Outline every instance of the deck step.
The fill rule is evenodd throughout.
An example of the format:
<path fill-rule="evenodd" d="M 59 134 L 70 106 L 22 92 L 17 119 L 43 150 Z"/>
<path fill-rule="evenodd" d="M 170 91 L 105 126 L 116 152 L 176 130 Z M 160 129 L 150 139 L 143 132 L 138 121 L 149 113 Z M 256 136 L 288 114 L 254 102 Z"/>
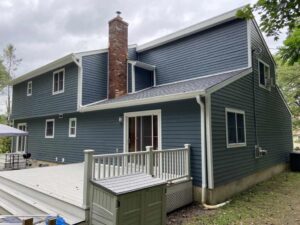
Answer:
<path fill-rule="evenodd" d="M 76 224 L 85 221 L 85 210 L 79 207 L 65 202 L 58 199 L 17 183 L 13 181 L 7 179 L 0 176 L 0 206 L 14 215 L 59 215 L 66 219 L 67 224 Z"/>

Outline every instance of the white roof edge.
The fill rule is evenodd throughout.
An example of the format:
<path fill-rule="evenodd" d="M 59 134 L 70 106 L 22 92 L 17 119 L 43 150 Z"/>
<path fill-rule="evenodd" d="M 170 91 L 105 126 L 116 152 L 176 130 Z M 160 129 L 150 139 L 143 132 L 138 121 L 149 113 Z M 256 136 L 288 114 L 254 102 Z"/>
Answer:
<path fill-rule="evenodd" d="M 232 20 L 236 18 L 236 12 L 240 9 L 241 9 L 246 6 L 241 6 L 243 7 L 240 7 L 222 14 L 209 19 L 208 19 L 196 24 L 180 30 L 170 34 L 154 40 L 144 44 L 137 46 L 137 52 L 141 52 L 170 42 L 190 35 L 198 32 L 212 27 L 228 21 Z"/>
<path fill-rule="evenodd" d="M 259 35 L 262 40 L 263 44 L 264 44 L 271 59 L 274 64 L 275 68 L 276 67 L 276 63 L 271 52 L 270 51 L 270 50 L 260 29 L 259 26 L 256 21 L 255 19 L 256 18 L 250 20 L 253 22 L 253 23 Z"/>
<path fill-rule="evenodd" d="M 218 90 L 247 75 L 253 71 L 251 67 L 247 67 L 241 73 L 221 82 L 218 84 L 211 87 L 206 90 L 199 91 L 195 91 L 183 93 L 166 95 L 167 96 L 159 96 L 140 99 L 130 100 L 127 101 L 110 103 L 97 105 L 92 103 L 90 105 L 82 106 L 79 110 L 79 112 L 84 112 L 95 111 L 99 110 L 112 109 L 126 107 L 141 105 L 151 104 L 164 102 L 171 101 L 181 100 L 194 98 L 195 97 L 199 95 L 203 95 L 210 94 Z"/>
<path fill-rule="evenodd" d="M 138 67 L 148 70 L 152 70 L 151 71 L 155 70 L 156 66 L 149 64 L 139 61 L 135 60 L 127 60 L 127 62 L 133 64 Z"/>
<path fill-rule="evenodd" d="M 79 57 L 84 56 L 92 55 L 95 54 L 104 53 L 108 52 L 108 48 L 104 48 L 102 49 L 92 50 L 79 52 L 75 53 L 74 54 Z M 130 44 L 129 46 L 128 44 L 128 49 L 135 48 L 137 47 L 137 44 Z"/>
<path fill-rule="evenodd" d="M 22 82 L 33 78 L 37 76 L 41 75 L 49 71 L 54 69 L 65 65 L 69 63 L 73 62 L 74 56 L 74 54 L 72 53 L 53 61 L 32 71 L 29 72 L 11 81 L 11 85 L 14 85 Z"/>
<path fill-rule="evenodd" d="M 205 91 L 193 91 L 195 92 L 190 92 L 177 94 L 173 94 L 164 96 L 160 96 L 141 99 L 130 100 L 128 101 L 111 103 L 99 105 L 94 105 L 86 107 L 84 106 L 79 109 L 79 112 L 84 112 L 95 111 L 99 110 L 112 109 L 126 107 L 133 106 L 150 104 L 163 102 L 180 100 L 193 98 L 197 96 L 198 95 L 205 95 Z"/>
<path fill-rule="evenodd" d="M 74 57 L 79 57 L 96 54 L 101 53 L 108 52 L 108 48 L 104 48 L 106 49 L 101 49 L 88 51 L 73 53 L 71 53 L 65 56 L 55 60 L 49 63 L 31 71 L 25 74 L 18 77 L 12 81 L 11 80 L 11 85 L 14 85 L 33 78 L 36 77 L 56 68 L 63 66 L 73 61 L 74 61 Z M 129 48 L 136 48 L 137 46 L 136 44 L 132 44 L 127 47 Z"/>

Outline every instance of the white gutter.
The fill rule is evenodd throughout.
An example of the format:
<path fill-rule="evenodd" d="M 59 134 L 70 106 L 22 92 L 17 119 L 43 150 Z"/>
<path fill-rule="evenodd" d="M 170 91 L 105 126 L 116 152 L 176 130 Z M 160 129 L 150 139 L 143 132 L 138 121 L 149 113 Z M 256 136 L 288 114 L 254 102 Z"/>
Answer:
<path fill-rule="evenodd" d="M 50 63 L 36 69 L 17 78 L 11 81 L 11 85 L 14 85 L 41 75 L 52 70 L 63 66 L 74 61 L 73 60 L 74 53 L 67 55 Z"/>
<path fill-rule="evenodd" d="M 192 91 L 194 92 L 189 92 L 177 94 L 172 94 L 164 96 L 149 97 L 149 98 L 138 99 L 123 101 L 111 103 L 95 105 L 87 106 L 89 107 L 83 106 L 81 107 L 79 111 L 82 112 L 86 112 L 99 110 L 110 109 L 125 107 L 141 105 L 159 103 L 163 102 L 180 100 L 187 99 L 192 99 L 196 97 L 194 96 L 200 95 L 204 95 L 206 91 Z"/>
<path fill-rule="evenodd" d="M 206 196 L 207 182 L 207 178 L 206 174 L 207 174 L 206 168 L 207 170 L 206 163 L 206 153 L 205 132 L 206 134 L 205 125 L 205 106 L 201 99 L 201 96 L 199 95 L 197 96 L 196 97 L 197 103 L 199 104 L 200 108 L 200 117 L 201 125 L 200 123 L 201 143 L 201 155 L 202 179 L 202 185 L 201 192 L 202 190 L 201 199 L 202 204 L 205 204 L 206 202 Z"/>

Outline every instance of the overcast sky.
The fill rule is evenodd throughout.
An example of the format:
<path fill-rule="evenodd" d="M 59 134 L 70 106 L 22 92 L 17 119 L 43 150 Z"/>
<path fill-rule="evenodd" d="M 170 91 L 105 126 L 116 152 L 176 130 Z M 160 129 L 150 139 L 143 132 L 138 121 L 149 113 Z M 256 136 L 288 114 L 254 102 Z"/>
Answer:
<path fill-rule="evenodd" d="M 122 16 L 129 24 L 129 44 L 140 44 L 209 18 L 249 3 L 257 2 L 252 0 L 170 0 L 112 0 L 108 1 L 100 0 L 0 0 L 0 51 L 10 42 L 17 48 L 17 56 L 23 60 L 16 74 L 18 76 L 69 53 L 103 48 L 107 48 L 108 38 L 108 21 L 115 16 L 118 10 L 122 12 Z M 267 42 L 272 52 L 276 51 L 276 48 L 282 44 L 283 35 L 279 41 L 274 42 L 272 38 L 266 38 Z"/>

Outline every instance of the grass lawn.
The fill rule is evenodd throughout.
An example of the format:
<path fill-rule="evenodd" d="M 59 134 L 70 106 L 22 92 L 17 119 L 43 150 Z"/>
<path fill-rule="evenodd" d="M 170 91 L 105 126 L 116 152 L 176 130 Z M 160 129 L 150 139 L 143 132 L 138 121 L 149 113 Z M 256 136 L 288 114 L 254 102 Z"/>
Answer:
<path fill-rule="evenodd" d="M 267 181 L 263 182 L 244 192 L 234 197 L 233 198 L 230 204 L 216 210 L 204 210 L 198 207 L 198 211 L 202 211 L 202 213 L 197 212 L 189 214 L 188 218 L 181 220 L 180 224 L 185 225 L 206 225 L 210 224 L 215 225 L 222 225 L 233 224 L 242 225 L 259 224 L 257 225 L 266 224 L 271 225 L 296 224 L 300 224 L 300 173 L 284 172 L 274 177 Z"/>

